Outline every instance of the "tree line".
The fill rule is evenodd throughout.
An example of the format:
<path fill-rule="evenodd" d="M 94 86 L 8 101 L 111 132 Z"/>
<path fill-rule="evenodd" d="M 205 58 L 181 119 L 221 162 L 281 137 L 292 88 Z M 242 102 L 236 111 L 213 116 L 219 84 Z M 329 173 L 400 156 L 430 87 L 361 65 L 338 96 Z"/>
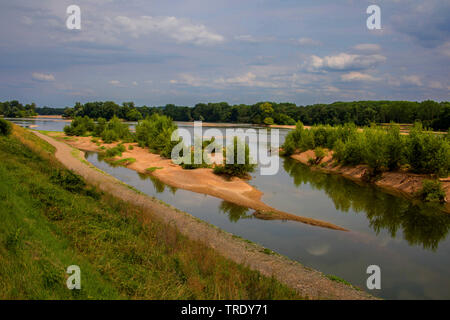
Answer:
<path fill-rule="evenodd" d="M 360 127 L 374 123 L 412 123 L 420 121 L 425 128 L 447 131 L 450 126 L 450 102 L 438 102 L 427 100 L 422 102 L 404 101 L 370 101 L 336 102 L 329 104 L 319 104 L 300 106 L 292 103 L 259 102 L 252 105 L 241 104 L 231 105 L 225 102 L 211 103 L 199 103 L 192 107 L 169 104 L 159 107 L 137 106 L 132 102 L 125 102 L 120 105 L 111 101 L 99 102 L 77 103 L 72 107 L 55 109 L 46 107 L 34 110 L 39 114 L 59 114 L 69 118 L 88 116 L 93 119 L 104 118 L 108 120 L 115 116 L 128 121 L 138 121 L 154 114 L 166 115 L 176 121 L 190 121 L 199 120 L 216 123 L 220 122 L 229 123 L 236 123 L 293 125 L 299 120 L 305 125 L 325 124 L 336 125 L 342 125 L 348 123 L 353 123 Z"/>
<path fill-rule="evenodd" d="M 20 102 L 16 100 L 14 100 L 10 101 L 0 102 L 0 115 L 3 115 L 4 117 L 15 118 L 27 117 L 34 116 L 38 114 L 36 110 L 36 104 L 34 103 L 24 105 L 20 103 Z"/>

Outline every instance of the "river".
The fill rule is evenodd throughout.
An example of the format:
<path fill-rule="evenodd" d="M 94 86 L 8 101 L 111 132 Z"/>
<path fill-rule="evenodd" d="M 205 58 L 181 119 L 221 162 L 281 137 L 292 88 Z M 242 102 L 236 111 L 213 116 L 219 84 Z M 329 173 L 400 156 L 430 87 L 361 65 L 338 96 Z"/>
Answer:
<path fill-rule="evenodd" d="M 257 169 L 249 183 L 264 192 L 263 201 L 279 210 L 331 222 L 351 231 L 345 232 L 316 227 L 290 221 L 264 221 L 252 217 L 252 210 L 234 205 L 217 198 L 167 186 L 156 179 L 123 167 L 114 167 L 100 159 L 96 153 L 86 153 L 86 159 L 97 167 L 145 193 L 161 200 L 236 235 L 252 241 L 326 274 L 338 276 L 376 296 L 388 299 L 450 299 L 450 240 L 448 236 L 450 225 L 450 215 L 443 213 L 436 207 L 389 194 L 372 185 L 356 183 L 337 175 L 319 172 L 288 158 L 278 157 L 280 168 L 275 176 L 262 176 Z M 61 131 L 66 122 L 47 120 L 13 120 L 26 128 L 34 124 L 36 130 Z M 366 272 L 368 265 L 378 265 L 381 269 L 381 290 L 368 290 L 365 285 L 368 276 Z M 280 130 L 281 144 L 288 130 Z M 190 126 L 179 125 L 192 131 Z"/>

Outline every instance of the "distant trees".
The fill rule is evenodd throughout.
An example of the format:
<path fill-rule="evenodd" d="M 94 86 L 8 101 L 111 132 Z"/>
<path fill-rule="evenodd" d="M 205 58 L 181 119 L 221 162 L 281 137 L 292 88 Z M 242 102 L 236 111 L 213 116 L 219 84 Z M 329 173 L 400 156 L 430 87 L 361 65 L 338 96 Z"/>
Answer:
<path fill-rule="evenodd" d="M 104 118 L 99 118 L 97 123 L 92 119 L 87 116 L 82 117 L 75 117 L 71 123 L 71 124 L 64 127 L 64 131 L 66 135 L 71 136 L 81 136 L 92 135 L 97 137 L 101 137 L 105 143 L 110 143 L 121 140 L 129 141 L 133 140 L 131 134 L 127 125 L 123 123 L 118 117 L 114 117 L 107 122 Z"/>
<path fill-rule="evenodd" d="M 292 125 L 299 121 L 306 125 L 327 124 L 335 126 L 353 123 L 359 126 L 367 126 L 371 123 L 407 123 L 411 124 L 417 121 L 422 122 L 423 127 L 438 130 L 447 131 L 450 126 L 450 102 L 438 102 L 427 100 L 422 102 L 400 101 L 370 101 L 336 102 L 329 104 L 317 104 L 305 106 L 298 106 L 292 103 L 259 102 L 252 105 L 230 105 L 226 102 L 208 103 L 199 103 L 192 107 L 169 104 L 161 107 L 135 106 L 134 102 L 124 102 L 121 106 L 111 101 L 100 102 L 76 103 L 74 107 L 65 109 L 62 114 L 66 117 L 87 116 L 94 119 L 101 117 L 109 121 L 113 116 L 130 121 L 138 121 L 154 114 L 164 115 L 171 118 L 175 121 L 187 121 L 200 120 L 208 122 L 247 123 L 264 125 L 269 124 Z M 39 108 L 35 110 L 34 104 L 23 106 L 16 101 L 0 103 L 0 114 L 10 117 L 30 116 L 35 111 L 41 114 L 51 114 L 50 108 Z M 54 112 L 62 113 L 61 108 Z"/>
<path fill-rule="evenodd" d="M 0 102 L 0 114 L 6 117 L 12 118 L 27 117 L 33 116 L 37 115 L 36 111 L 36 107 L 35 103 L 34 103 L 23 105 L 16 100 L 11 100 L 13 101 Z"/>

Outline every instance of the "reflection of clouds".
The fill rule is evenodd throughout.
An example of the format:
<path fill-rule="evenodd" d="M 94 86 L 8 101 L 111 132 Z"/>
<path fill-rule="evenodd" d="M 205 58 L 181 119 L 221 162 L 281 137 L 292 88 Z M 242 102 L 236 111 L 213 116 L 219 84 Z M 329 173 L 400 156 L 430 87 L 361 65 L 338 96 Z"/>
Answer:
<path fill-rule="evenodd" d="M 320 245 L 316 245 L 309 248 L 307 248 L 307 252 L 315 256 L 319 256 L 327 254 L 329 252 L 330 246 L 329 244 L 318 244 Z"/>

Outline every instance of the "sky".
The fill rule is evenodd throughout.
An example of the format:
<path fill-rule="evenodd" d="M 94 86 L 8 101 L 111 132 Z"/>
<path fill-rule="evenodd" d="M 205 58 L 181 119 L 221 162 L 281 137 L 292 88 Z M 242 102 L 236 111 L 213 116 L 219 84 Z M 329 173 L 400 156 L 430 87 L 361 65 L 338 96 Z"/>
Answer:
<path fill-rule="evenodd" d="M 450 96 L 450 1 L 382 0 L 377 1 L 353 0 L 229 0 L 225 1 L 203 0 L 98 0 L 94 1 L 82 0 L 0 0 L 0 101 L 16 99 L 24 103 L 35 102 L 38 106 L 65 107 L 80 102 L 112 100 L 116 102 L 133 101 L 138 105 L 158 106 L 170 103 L 191 106 L 201 102 L 220 102 L 253 104 L 260 101 L 291 102 L 301 105 L 360 100 L 425 100 L 448 101 Z M 79 5 L 81 12 L 81 30 L 69 30 L 66 25 L 68 5 Z M 381 8 L 381 30 L 368 30 L 366 21 L 370 15 L 366 13 L 367 7 L 374 4 Z"/>

